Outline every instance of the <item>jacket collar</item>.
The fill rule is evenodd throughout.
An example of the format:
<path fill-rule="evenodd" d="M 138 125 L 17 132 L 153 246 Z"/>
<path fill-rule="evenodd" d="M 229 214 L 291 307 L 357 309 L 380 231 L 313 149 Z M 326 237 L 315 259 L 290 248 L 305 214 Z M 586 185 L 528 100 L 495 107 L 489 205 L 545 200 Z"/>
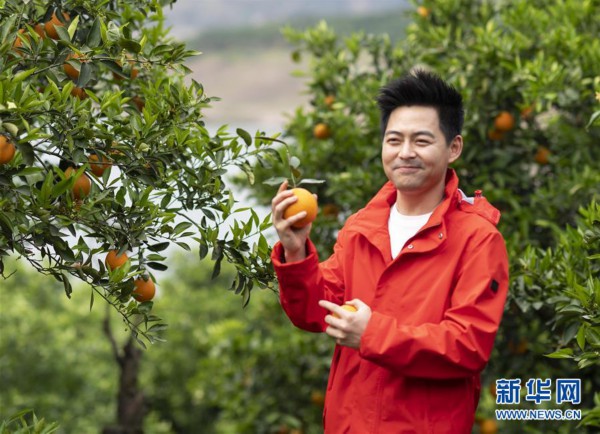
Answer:
<path fill-rule="evenodd" d="M 396 188 L 389 180 L 357 215 L 353 225 L 353 230 L 363 235 L 374 245 L 379 249 L 386 260 L 391 257 L 388 223 L 390 209 L 396 200 Z M 442 226 L 439 236 L 435 237 L 433 242 L 421 243 L 417 251 L 430 250 L 445 240 L 443 218 L 450 208 L 454 206 L 462 195 L 458 187 L 458 177 L 453 169 L 448 169 L 445 182 L 444 199 L 435 209 L 425 226 L 418 233 L 437 226 Z"/>

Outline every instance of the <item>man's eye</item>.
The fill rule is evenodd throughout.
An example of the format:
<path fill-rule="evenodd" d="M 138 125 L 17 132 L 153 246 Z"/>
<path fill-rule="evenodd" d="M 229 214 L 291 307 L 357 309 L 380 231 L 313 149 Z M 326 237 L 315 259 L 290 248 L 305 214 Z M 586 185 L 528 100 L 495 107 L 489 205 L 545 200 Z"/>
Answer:
<path fill-rule="evenodd" d="M 425 140 L 418 140 L 417 139 L 416 144 L 420 146 L 425 146 L 430 144 L 432 142 Z"/>

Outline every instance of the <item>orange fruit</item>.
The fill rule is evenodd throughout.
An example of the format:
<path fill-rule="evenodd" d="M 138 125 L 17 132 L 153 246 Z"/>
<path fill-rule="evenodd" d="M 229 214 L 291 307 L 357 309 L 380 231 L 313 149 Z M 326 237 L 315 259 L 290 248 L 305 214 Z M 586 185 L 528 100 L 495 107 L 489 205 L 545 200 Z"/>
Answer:
<path fill-rule="evenodd" d="M 483 419 L 480 424 L 479 426 L 480 430 L 479 429 L 480 434 L 495 434 L 498 432 L 498 428 L 497 423 L 495 420 L 491 419 Z"/>
<path fill-rule="evenodd" d="M 426 7 L 422 6 L 419 6 L 417 9 L 417 14 L 423 18 L 427 18 L 430 14 L 430 9 Z"/>
<path fill-rule="evenodd" d="M 315 138 L 322 140 L 329 138 L 331 135 L 331 131 L 328 125 L 324 123 L 319 123 L 317 124 L 316 124 L 313 130 L 313 134 Z"/>
<path fill-rule="evenodd" d="M 324 405 L 325 399 L 323 392 L 316 390 L 311 393 L 311 398 L 310 396 L 311 403 L 315 405 L 320 407 Z"/>
<path fill-rule="evenodd" d="M 20 56 L 22 51 L 21 48 L 23 46 L 23 42 L 21 38 L 17 35 L 14 42 L 13 43 L 12 49 L 18 53 Z M 29 41 L 29 36 L 25 33 L 25 29 L 19 29 L 18 32 L 19 34 L 24 35 Z"/>
<path fill-rule="evenodd" d="M 543 146 L 539 146 L 536 153 L 534 159 L 537 163 L 541 165 L 545 165 L 549 163 L 549 158 L 551 154 L 550 150 Z"/>
<path fill-rule="evenodd" d="M 135 60 L 131 58 L 128 54 L 127 59 L 128 57 L 128 62 L 130 66 L 130 74 L 129 74 L 131 79 L 135 79 L 139 74 L 139 70 L 135 66 Z M 113 76 L 115 80 L 119 80 L 117 81 L 123 80 L 124 77 L 114 72 L 113 71 Z M 121 62 L 117 61 L 116 62 L 117 64 L 122 67 L 122 66 Z"/>
<path fill-rule="evenodd" d="M 339 207 L 335 204 L 325 204 L 322 209 L 322 213 L 324 216 L 331 217 L 337 217 L 340 211 Z"/>
<path fill-rule="evenodd" d="M 112 164 L 108 158 L 100 156 L 93 154 L 89 156 L 90 166 L 92 173 L 98 177 L 102 177 L 104 172 L 107 170 L 109 170 Z"/>
<path fill-rule="evenodd" d="M 38 34 L 41 39 L 45 39 L 46 37 L 44 26 L 40 23 L 36 23 L 34 27 L 34 31 Z"/>
<path fill-rule="evenodd" d="M 155 294 L 155 285 L 151 278 L 148 277 L 145 281 L 142 277 L 134 280 L 135 288 L 131 295 L 139 302 L 144 302 L 152 300 Z"/>
<path fill-rule="evenodd" d="M 132 99 L 132 101 L 140 112 L 145 108 L 145 103 L 144 99 L 139 96 L 134 96 Z"/>
<path fill-rule="evenodd" d="M 16 148 L 15 145 L 9 136 L 0 133 L 0 165 L 9 163 L 13 159 L 16 152 Z"/>
<path fill-rule="evenodd" d="M 534 107 L 534 103 L 523 108 L 520 113 L 522 119 L 526 120 L 530 119 L 533 113 Z"/>
<path fill-rule="evenodd" d="M 56 27 L 62 27 L 66 25 L 56 16 L 56 12 L 53 12 L 51 19 L 45 23 L 44 27 L 47 35 L 51 38 L 56 40 L 60 38 L 59 37 L 57 32 Z M 67 24 L 70 19 L 69 14 L 63 11 L 63 18 Z"/>
<path fill-rule="evenodd" d="M 341 306 L 341 308 L 350 312 L 356 312 L 357 310 L 353 305 L 345 304 Z M 334 313 L 331 315 L 337 318 L 341 318 L 340 317 L 338 314 Z"/>
<path fill-rule="evenodd" d="M 117 250 L 110 250 L 107 255 L 105 259 L 105 264 L 109 270 L 113 270 L 123 265 L 128 261 L 128 257 L 125 251 L 119 255 Z"/>
<path fill-rule="evenodd" d="M 316 199 L 311 192 L 303 188 L 294 188 L 291 190 L 298 199 L 297 201 L 286 208 L 284 212 L 283 217 L 286 219 L 303 211 L 307 213 L 305 217 L 293 224 L 293 227 L 298 228 L 304 227 L 315 220 L 317 214 L 318 206 Z"/>
<path fill-rule="evenodd" d="M 493 141 L 498 141 L 503 139 L 504 137 L 504 132 L 494 129 L 492 129 L 488 131 L 488 138 Z"/>
<path fill-rule="evenodd" d="M 69 60 L 74 59 L 79 59 L 85 56 L 75 53 L 73 53 L 68 55 L 64 64 L 63 65 L 64 70 L 68 77 L 69 76 L 72 80 L 77 80 L 80 74 L 80 70 L 77 69 L 69 63 L 68 62 Z"/>
<path fill-rule="evenodd" d="M 334 103 L 336 99 L 334 95 L 327 95 L 324 99 L 324 101 L 325 105 L 329 108 L 331 108 Z"/>
<path fill-rule="evenodd" d="M 494 129 L 501 132 L 505 132 L 509 131 L 513 129 L 515 124 L 515 120 L 513 115 L 507 111 L 502 111 L 497 116 L 494 121 Z"/>
<path fill-rule="evenodd" d="M 517 355 L 521 355 L 526 353 L 528 350 L 528 343 L 527 339 L 523 338 L 519 342 L 515 342 L 515 341 L 511 339 L 508 343 L 508 348 L 510 353 Z"/>
<path fill-rule="evenodd" d="M 84 197 L 88 196 L 91 190 L 91 181 L 89 177 L 84 173 L 77 178 L 72 188 L 72 192 L 75 199 L 81 199 Z M 75 171 L 75 169 L 71 167 L 66 169 L 65 174 L 67 178 L 71 177 Z"/>
<path fill-rule="evenodd" d="M 86 99 L 88 96 L 84 89 L 85 88 L 75 87 L 74 87 L 71 92 L 71 96 L 72 95 L 82 100 Z"/>

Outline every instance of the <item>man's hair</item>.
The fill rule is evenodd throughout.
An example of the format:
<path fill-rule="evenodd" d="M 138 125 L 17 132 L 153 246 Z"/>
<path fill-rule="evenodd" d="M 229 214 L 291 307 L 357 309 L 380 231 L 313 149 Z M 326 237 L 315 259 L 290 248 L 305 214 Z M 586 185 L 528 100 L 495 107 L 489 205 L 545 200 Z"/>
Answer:
<path fill-rule="evenodd" d="M 439 118 L 440 128 L 449 144 L 455 136 L 461 134 L 464 118 L 464 113 L 462 97 L 458 91 L 435 74 L 422 70 L 415 70 L 412 74 L 408 74 L 393 81 L 381 88 L 377 101 L 381 116 L 381 131 L 383 136 L 385 132 L 390 115 L 396 108 L 406 106 L 425 106 L 435 108 Z"/>

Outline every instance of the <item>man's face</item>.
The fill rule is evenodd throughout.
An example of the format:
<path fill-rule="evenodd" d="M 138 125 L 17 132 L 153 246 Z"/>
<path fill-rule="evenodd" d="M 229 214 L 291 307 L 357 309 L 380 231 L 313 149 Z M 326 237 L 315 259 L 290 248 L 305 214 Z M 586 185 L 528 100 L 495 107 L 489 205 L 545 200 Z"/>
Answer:
<path fill-rule="evenodd" d="M 460 156 L 462 149 L 462 136 L 456 136 L 448 146 L 445 137 L 440 128 L 438 113 L 434 108 L 421 106 L 408 106 L 396 108 L 390 115 L 383 140 L 382 151 L 382 161 L 385 174 L 401 194 L 420 195 L 434 194 L 443 189 L 447 167 Z"/>

